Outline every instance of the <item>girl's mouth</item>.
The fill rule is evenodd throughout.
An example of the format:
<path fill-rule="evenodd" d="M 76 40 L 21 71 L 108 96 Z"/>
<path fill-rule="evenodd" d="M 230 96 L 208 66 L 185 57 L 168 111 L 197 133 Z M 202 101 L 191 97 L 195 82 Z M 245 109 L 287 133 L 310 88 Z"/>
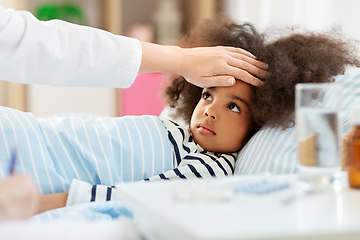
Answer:
<path fill-rule="evenodd" d="M 216 134 L 213 129 L 211 125 L 207 123 L 199 123 L 197 127 L 197 130 L 202 133 L 207 134 L 216 135 Z"/>

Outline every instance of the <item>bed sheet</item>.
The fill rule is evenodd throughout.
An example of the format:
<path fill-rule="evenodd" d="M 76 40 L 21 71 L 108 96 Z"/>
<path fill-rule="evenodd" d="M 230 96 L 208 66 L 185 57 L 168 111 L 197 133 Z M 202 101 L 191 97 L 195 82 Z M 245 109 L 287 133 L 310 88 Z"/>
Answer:
<path fill-rule="evenodd" d="M 172 155 L 170 143 L 167 137 L 167 132 L 159 118 L 155 116 L 130 116 L 118 118 L 90 118 L 72 117 L 36 118 L 31 114 L 0 106 L 0 156 L 0 178 L 7 178 L 13 146 L 17 146 L 17 161 L 15 167 L 15 172 L 25 172 L 31 174 L 40 194 L 67 192 L 73 179 L 78 179 L 93 184 L 100 184 L 112 186 L 119 182 L 138 181 L 172 169 Z"/>
<path fill-rule="evenodd" d="M 85 222 L 106 221 L 110 222 L 121 217 L 125 217 L 132 220 L 133 216 L 132 213 L 126 208 L 122 202 L 116 201 L 108 201 L 106 202 L 93 202 L 69 206 L 53 210 L 47 211 L 43 213 L 37 215 L 31 218 L 32 222 L 44 223 L 53 222 L 62 222 L 66 223 L 75 222 Z"/>

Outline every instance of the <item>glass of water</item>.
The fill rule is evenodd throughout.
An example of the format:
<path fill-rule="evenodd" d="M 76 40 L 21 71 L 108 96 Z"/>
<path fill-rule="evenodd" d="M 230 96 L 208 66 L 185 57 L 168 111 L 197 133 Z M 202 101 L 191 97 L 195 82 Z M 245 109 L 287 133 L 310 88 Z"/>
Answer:
<path fill-rule="evenodd" d="M 296 120 L 298 163 L 297 168 L 299 176 L 303 178 L 310 177 L 326 176 L 333 179 L 337 172 L 341 171 L 341 155 L 342 149 L 341 126 L 339 121 L 341 105 L 341 94 L 342 88 L 340 84 L 330 83 L 306 83 L 306 84 L 296 84 Z"/>

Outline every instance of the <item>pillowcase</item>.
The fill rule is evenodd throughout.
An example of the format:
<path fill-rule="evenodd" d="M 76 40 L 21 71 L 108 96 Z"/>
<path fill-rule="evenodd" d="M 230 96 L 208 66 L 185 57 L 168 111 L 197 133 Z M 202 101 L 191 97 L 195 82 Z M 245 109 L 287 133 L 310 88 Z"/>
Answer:
<path fill-rule="evenodd" d="M 296 171 L 297 155 L 296 131 L 295 126 L 284 131 L 281 127 L 275 128 L 264 128 L 255 134 L 239 153 L 235 168 L 235 174 L 252 174 L 268 172 L 276 174 L 282 174 L 293 173 Z M 342 84 L 342 91 L 343 97 L 340 118 L 341 120 L 342 134 L 347 135 L 351 127 L 350 116 L 352 108 L 358 105 L 360 106 L 360 74 L 350 74 L 348 75 L 339 75 L 335 77 L 335 84 Z"/>

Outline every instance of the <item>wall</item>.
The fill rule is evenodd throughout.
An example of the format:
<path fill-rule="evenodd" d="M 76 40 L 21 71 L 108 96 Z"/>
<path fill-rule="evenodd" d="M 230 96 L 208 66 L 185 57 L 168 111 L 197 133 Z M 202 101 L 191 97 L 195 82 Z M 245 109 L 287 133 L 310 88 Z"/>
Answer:
<path fill-rule="evenodd" d="M 163 79 L 161 74 L 153 74 L 140 74 L 131 88 L 127 89 L 119 90 L 119 112 L 123 115 L 141 115 L 145 114 L 156 115 L 160 114 L 165 105 L 165 100 L 161 97 L 163 85 Z M 135 24 L 151 24 L 154 28 L 153 38 L 152 41 L 163 44 L 176 44 L 176 38 L 172 41 L 160 39 L 156 22 L 156 14 L 158 11 L 162 0 L 134 0 L 130 1 L 122 1 L 122 25 L 124 34 L 128 33 L 128 28 Z M 173 17 L 179 14 L 180 24 L 180 29 L 178 35 L 186 31 L 197 21 L 202 18 L 208 18 L 214 15 L 220 7 L 221 4 L 214 0 L 186 0 L 184 1 L 178 0 L 176 2 L 178 12 L 169 14 L 167 24 L 171 25 L 170 22 L 174 21 Z M 176 29 L 178 27 L 168 26 L 162 29 Z"/>
<path fill-rule="evenodd" d="M 360 34 L 358 23 L 360 19 L 359 11 L 360 7 L 360 1 L 356 0 L 301 0 L 274 0 L 270 1 L 266 0 L 227 0 L 226 6 L 227 11 L 232 18 L 239 22 L 251 22 L 260 30 L 266 30 L 274 27 L 289 26 L 300 26 L 312 30 L 320 31 L 329 30 L 334 26 L 341 26 L 345 34 L 349 38 L 357 39 L 359 42 L 358 46 L 360 50 Z M 360 72 L 360 69 L 352 68 L 347 72 Z"/>

